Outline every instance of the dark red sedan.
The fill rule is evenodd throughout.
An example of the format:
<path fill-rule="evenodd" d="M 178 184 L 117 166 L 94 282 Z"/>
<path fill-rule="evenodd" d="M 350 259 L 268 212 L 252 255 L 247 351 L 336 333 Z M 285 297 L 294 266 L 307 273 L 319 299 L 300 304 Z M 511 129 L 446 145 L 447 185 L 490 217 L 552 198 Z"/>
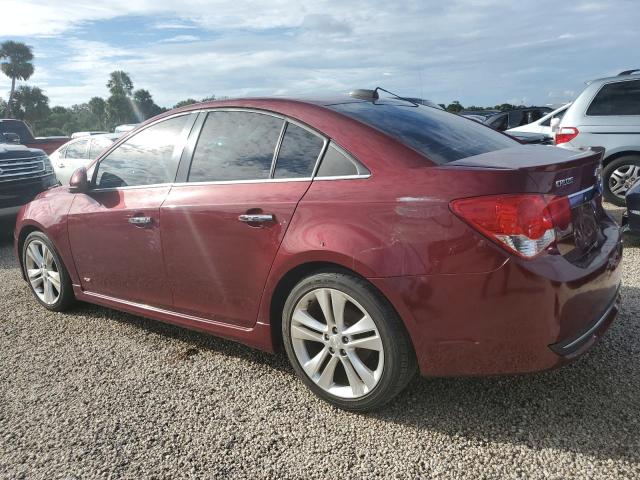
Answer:
<path fill-rule="evenodd" d="M 621 244 L 619 228 L 602 208 L 599 175 L 600 151 L 577 152 L 545 146 L 525 146 L 472 120 L 400 99 L 383 99 L 373 91 L 323 101 L 272 99 L 229 100 L 194 105 L 156 117 L 113 145 L 87 170 L 76 171 L 69 186 L 50 189 L 21 210 L 15 232 L 15 247 L 26 279 L 38 301 L 49 310 L 62 311 L 78 299 L 226 337 L 271 352 L 283 345 L 296 372 L 314 393 L 339 407 L 361 411 L 378 407 L 402 390 L 418 369 L 422 375 L 478 375 L 529 372 L 556 367 L 586 351 L 613 321 L 619 306 Z"/>

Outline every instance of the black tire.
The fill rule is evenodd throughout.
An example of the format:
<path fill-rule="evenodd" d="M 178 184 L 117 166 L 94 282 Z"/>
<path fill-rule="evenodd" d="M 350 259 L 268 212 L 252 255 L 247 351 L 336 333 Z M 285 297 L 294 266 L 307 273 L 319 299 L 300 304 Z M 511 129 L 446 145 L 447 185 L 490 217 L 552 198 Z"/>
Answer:
<path fill-rule="evenodd" d="M 69 309 L 75 301 L 71 280 L 67 270 L 63 262 L 54 245 L 45 234 L 39 231 L 34 231 L 27 236 L 22 247 L 22 265 L 25 277 L 32 292 L 37 301 L 43 306 L 49 310 L 59 312 Z M 36 240 L 46 245 L 51 252 L 59 273 L 60 279 L 60 290 L 58 298 L 55 303 L 49 304 L 41 300 L 28 278 L 26 253 L 29 245 Z"/>
<path fill-rule="evenodd" d="M 626 205 L 625 199 L 618 196 L 610 190 L 609 180 L 612 174 L 617 169 L 626 165 L 640 166 L 640 154 L 638 155 L 629 155 L 618 158 L 608 163 L 604 168 L 602 173 L 603 179 L 603 192 L 605 200 L 615 205 L 622 207 Z"/>
<path fill-rule="evenodd" d="M 365 280 L 349 273 L 333 271 L 314 274 L 300 281 L 291 291 L 283 307 L 282 328 L 284 346 L 290 362 L 297 374 L 313 393 L 322 399 L 339 408 L 354 411 L 371 411 L 381 407 L 401 392 L 415 375 L 417 365 L 414 351 L 407 332 L 400 318 L 391 305 L 376 288 Z M 373 389 L 364 395 L 357 398 L 345 398 L 331 394 L 320 387 L 308 376 L 300 364 L 293 347 L 291 332 L 291 322 L 296 305 L 307 294 L 319 288 L 329 288 L 347 294 L 364 308 L 374 322 L 383 345 L 384 359 L 381 376 Z"/>

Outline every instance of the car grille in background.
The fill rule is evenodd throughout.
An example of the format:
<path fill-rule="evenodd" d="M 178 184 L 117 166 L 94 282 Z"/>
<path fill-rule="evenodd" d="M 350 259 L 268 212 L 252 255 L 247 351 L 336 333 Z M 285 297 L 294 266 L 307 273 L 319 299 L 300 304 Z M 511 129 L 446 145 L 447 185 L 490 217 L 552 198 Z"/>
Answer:
<path fill-rule="evenodd" d="M 45 175 L 45 157 L 41 156 L 35 156 L 37 157 L 32 157 L 12 159 L 0 159 L 0 182 L 12 181 L 17 180 L 39 177 Z"/>

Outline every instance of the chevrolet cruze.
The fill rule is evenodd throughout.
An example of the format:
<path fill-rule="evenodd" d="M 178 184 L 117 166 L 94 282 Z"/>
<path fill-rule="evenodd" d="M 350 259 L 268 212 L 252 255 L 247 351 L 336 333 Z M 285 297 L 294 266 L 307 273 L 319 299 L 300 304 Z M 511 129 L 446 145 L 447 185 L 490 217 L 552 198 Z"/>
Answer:
<path fill-rule="evenodd" d="M 297 375 L 316 395 L 342 408 L 362 411 L 379 407 L 401 391 L 417 371 L 426 376 L 507 374 L 538 371 L 562 365 L 590 348 L 615 318 L 619 307 L 621 245 L 619 228 L 603 209 L 599 171 L 601 151 L 572 151 L 546 146 L 527 146 L 474 121 L 399 98 L 381 98 L 376 90 L 328 100 L 264 99 L 225 100 L 189 106 L 152 119 L 112 145 L 87 169 L 76 170 L 69 185 L 47 190 L 20 211 L 15 232 L 15 248 L 25 278 L 37 301 L 49 310 L 63 311 L 77 299 L 228 338 L 271 352 L 283 347 Z"/>

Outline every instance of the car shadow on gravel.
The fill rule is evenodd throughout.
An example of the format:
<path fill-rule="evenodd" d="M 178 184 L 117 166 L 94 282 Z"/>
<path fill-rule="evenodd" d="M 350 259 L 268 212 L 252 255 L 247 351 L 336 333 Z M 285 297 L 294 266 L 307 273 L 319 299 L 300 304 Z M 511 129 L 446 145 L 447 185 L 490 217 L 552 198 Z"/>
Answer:
<path fill-rule="evenodd" d="M 640 289 L 633 287 L 622 287 L 623 305 L 621 314 L 608 332 L 592 350 L 574 363 L 553 371 L 527 375 L 477 378 L 417 378 L 399 398 L 383 409 L 370 415 L 381 420 L 408 425 L 420 430 L 428 430 L 481 442 L 504 442 L 526 446 L 535 449 L 554 449 L 593 456 L 603 460 L 613 458 L 640 464 L 640 325 L 637 321 L 640 316 Z"/>

